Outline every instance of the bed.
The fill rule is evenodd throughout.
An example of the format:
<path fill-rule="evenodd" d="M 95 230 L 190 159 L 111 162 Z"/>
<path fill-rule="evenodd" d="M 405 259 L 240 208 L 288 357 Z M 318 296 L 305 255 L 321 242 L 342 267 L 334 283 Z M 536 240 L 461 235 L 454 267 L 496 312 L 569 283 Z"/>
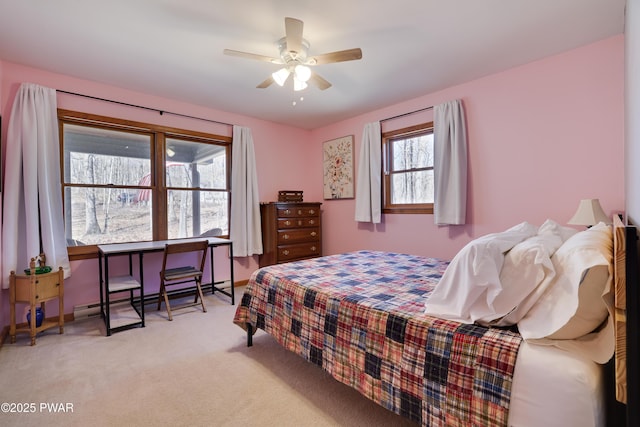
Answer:
<path fill-rule="evenodd" d="M 324 369 L 336 379 L 384 407 L 424 426 L 533 426 L 599 426 L 605 424 L 605 365 L 613 353 L 613 236 L 624 238 L 603 224 L 588 232 L 609 238 L 597 255 L 585 261 L 593 273 L 605 262 L 606 276 L 590 274 L 604 284 L 598 296 L 603 302 L 606 319 L 599 319 L 597 327 L 575 339 L 567 339 L 562 328 L 548 335 L 536 336 L 539 321 L 523 320 L 554 292 L 539 289 L 544 282 L 548 289 L 570 272 L 549 274 L 549 262 L 542 256 L 531 262 L 530 244 L 523 259 L 535 264 L 537 274 L 532 274 L 530 267 L 515 266 L 537 280 L 538 286 L 517 297 L 521 313 L 518 322 L 506 321 L 518 311 L 517 306 L 492 317 L 480 308 L 469 320 L 459 311 L 471 294 L 482 307 L 490 299 L 493 307 L 510 306 L 495 298 L 497 290 L 485 285 L 481 293 L 458 285 L 461 271 L 470 266 L 464 262 L 486 258 L 488 249 L 494 262 L 483 262 L 484 273 L 474 270 L 476 278 L 485 274 L 499 278 L 509 261 L 507 255 L 530 241 L 540 250 L 539 228 L 528 225 L 513 232 L 514 228 L 474 240 L 450 261 L 407 254 L 365 250 L 263 267 L 252 274 L 233 321 L 247 331 L 247 344 L 251 345 L 254 332 L 260 328 L 275 338 L 282 346 Z M 575 232 L 553 223 L 553 229 L 562 241 L 553 243 L 555 255 L 560 256 L 562 245 L 582 248 L 585 241 L 573 236 Z M 438 292 L 457 302 L 449 313 L 441 307 L 428 309 L 431 297 L 436 301 Z M 445 293 L 446 281 L 457 284 Z M 550 315 L 543 309 L 537 313 L 538 318 Z M 512 302 L 514 292 L 502 290 Z M 589 277 L 584 270 L 579 285 Z M 558 262 L 549 251 L 548 259 Z M 511 247 L 505 251 L 505 239 Z M 617 254 L 616 262 L 625 257 Z"/>

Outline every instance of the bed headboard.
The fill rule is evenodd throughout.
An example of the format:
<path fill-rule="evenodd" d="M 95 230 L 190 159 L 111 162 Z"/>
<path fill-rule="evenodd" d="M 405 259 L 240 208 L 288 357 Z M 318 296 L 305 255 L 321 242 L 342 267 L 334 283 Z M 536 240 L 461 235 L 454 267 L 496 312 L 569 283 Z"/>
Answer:
<path fill-rule="evenodd" d="M 640 264 L 638 256 L 638 235 L 636 227 L 632 225 L 625 225 L 617 215 L 613 217 L 614 240 L 614 276 L 615 298 L 615 332 L 616 336 L 615 367 L 616 399 L 620 402 L 626 404 L 626 426 L 633 426 L 640 425 L 640 364 L 640 346 L 637 338 L 640 331 L 640 289 L 639 282 Z"/>
<path fill-rule="evenodd" d="M 615 371 L 616 393 L 616 400 L 622 403 L 627 403 L 627 366 L 626 362 L 627 352 L 626 332 L 627 324 L 626 279 L 626 252 L 627 248 L 626 239 L 627 232 L 626 227 L 618 216 L 614 214 L 613 219 L 614 258 L 613 256 L 614 274 L 615 316 L 614 320 L 615 324 Z"/>

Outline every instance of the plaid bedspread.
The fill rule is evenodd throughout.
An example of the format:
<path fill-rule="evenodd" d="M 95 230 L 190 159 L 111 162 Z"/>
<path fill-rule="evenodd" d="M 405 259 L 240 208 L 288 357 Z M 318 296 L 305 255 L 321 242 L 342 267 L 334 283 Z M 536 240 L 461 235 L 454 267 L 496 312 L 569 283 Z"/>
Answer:
<path fill-rule="evenodd" d="M 513 371 L 521 338 L 517 333 L 448 321 L 423 314 L 425 301 L 449 263 L 436 259 L 388 252 L 360 251 L 265 267 L 253 273 L 234 318 L 234 322 L 245 329 L 248 323 L 269 333 L 283 346 L 324 369 L 334 377 L 386 408 L 426 426 L 506 426 L 507 422 Z"/>

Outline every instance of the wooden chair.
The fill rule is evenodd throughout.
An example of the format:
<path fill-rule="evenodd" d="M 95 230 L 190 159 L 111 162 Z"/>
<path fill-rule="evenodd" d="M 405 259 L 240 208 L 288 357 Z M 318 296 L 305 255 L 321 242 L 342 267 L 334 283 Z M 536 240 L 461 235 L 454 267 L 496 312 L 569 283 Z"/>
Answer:
<path fill-rule="evenodd" d="M 62 267 L 55 271 L 47 273 L 38 273 L 36 264 L 39 260 L 39 267 L 44 267 L 47 259 L 43 253 L 37 257 L 31 258 L 29 275 L 19 275 L 11 270 L 10 277 L 10 341 L 15 344 L 17 332 L 26 332 L 30 334 L 31 340 L 31 345 L 35 345 L 37 333 L 53 327 L 59 327 L 59 333 L 64 334 L 64 305 L 63 301 L 64 291 L 64 275 Z M 30 306 L 31 320 L 25 327 L 16 325 L 16 303 L 24 303 Z M 57 320 L 46 319 L 45 302 L 58 298 L 59 312 Z M 41 326 L 36 326 L 36 304 L 43 311 L 43 320 Z"/>
<path fill-rule="evenodd" d="M 204 303 L 201 285 L 208 246 L 208 240 L 190 242 L 167 244 L 165 245 L 162 269 L 160 272 L 160 288 L 157 307 L 159 311 L 163 298 L 165 303 L 169 321 L 173 320 L 167 287 L 189 283 L 195 283 L 195 299 L 193 303 L 183 304 L 174 308 L 174 310 L 194 306 L 201 305 L 203 312 L 207 311 Z M 176 258 L 183 259 L 187 253 L 197 253 L 197 266 L 182 266 L 177 263 Z"/>

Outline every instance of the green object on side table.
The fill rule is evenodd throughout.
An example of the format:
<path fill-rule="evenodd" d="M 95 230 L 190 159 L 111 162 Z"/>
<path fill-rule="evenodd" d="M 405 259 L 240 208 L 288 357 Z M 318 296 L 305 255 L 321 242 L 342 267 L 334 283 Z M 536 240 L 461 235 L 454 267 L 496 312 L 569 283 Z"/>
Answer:
<path fill-rule="evenodd" d="M 35 268 L 35 273 L 38 274 L 43 274 L 48 273 L 52 271 L 52 267 L 50 266 L 40 266 Z M 30 269 L 26 269 L 24 270 L 25 274 L 30 275 L 31 271 Z"/>

